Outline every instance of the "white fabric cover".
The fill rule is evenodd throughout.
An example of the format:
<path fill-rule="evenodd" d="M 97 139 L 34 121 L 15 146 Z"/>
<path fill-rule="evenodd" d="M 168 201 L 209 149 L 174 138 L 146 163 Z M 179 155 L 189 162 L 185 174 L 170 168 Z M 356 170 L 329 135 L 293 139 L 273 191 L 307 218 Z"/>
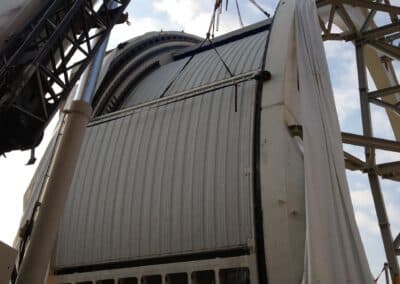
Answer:
<path fill-rule="evenodd" d="M 303 280 L 303 284 L 318 283 L 357 283 L 364 284 L 373 282 L 355 219 L 347 182 L 346 178 L 340 130 L 327 63 L 322 42 L 316 9 L 315 0 L 298 0 L 295 15 L 296 38 L 298 66 L 300 89 L 300 110 L 303 129 L 306 205 L 306 239 L 305 264 Z"/>

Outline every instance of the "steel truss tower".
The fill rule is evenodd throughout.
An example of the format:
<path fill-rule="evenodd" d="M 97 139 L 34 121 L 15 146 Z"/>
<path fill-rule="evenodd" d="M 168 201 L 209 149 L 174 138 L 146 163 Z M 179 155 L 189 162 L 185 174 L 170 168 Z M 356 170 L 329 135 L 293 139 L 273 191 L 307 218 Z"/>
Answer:
<path fill-rule="evenodd" d="M 400 119 L 400 87 L 398 83 L 392 61 L 400 59 L 400 7 L 394 5 L 388 0 L 316 0 L 318 10 L 323 40 L 353 41 L 355 48 L 358 77 L 363 135 L 343 133 L 343 143 L 365 147 L 365 161 L 361 160 L 349 153 L 345 153 L 346 168 L 350 170 L 360 170 L 368 176 L 385 251 L 389 269 L 393 283 L 400 283 L 399 263 L 397 258 L 400 254 L 400 234 L 393 238 L 382 192 L 380 178 L 384 178 L 400 182 L 400 161 L 382 164 L 376 164 L 376 149 L 395 152 L 400 152 Z M 372 104 L 385 108 L 389 116 L 397 141 L 376 138 L 373 134 L 370 104 Z M 379 59 L 379 67 L 383 68 L 386 82 L 377 82 L 378 74 L 373 74 L 372 57 Z M 377 90 L 369 92 L 367 77 L 367 67 L 376 83 Z M 373 21 L 377 15 L 385 15 L 391 21 L 380 25 L 378 21 Z M 334 34 L 332 27 L 335 22 L 344 32 Z"/>

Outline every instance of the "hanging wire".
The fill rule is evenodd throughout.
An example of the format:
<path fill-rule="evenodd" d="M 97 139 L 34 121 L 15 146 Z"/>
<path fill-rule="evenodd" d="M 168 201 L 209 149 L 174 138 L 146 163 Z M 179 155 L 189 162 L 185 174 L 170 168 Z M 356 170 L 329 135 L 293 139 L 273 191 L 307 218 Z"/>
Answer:
<path fill-rule="evenodd" d="M 248 0 L 252 3 L 254 3 L 252 4 L 256 7 L 269 18 L 270 16 L 270 14 L 255 0 Z"/>
<path fill-rule="evenodd" d="M 241 27 L 244 27 L 244 24 L 242 18 L 240 9 L 239 5 L 238 0 L 234 1 L 236 2 L 236 7 L 239 20 Z"/>
<path fill-rule="evenodd" d="M 222 6 L 222 0 L 216 0 L 214 7 L 213 14 L 212 14 L 208 30 L 206 36 L 207 37 L 203 40 L 198 48 L 199 50 L 203 46 L 205 42 L 206 42 L 211 38 L 209 37 L 214 37 L 214 34 L 216 22 L 216 16 L 217 10 L 219 10 Z M 182 67 L 175 75 L 173 79 L 171 81 L 163 91 L 160 97 L 160 98 L 165 97 L 166 94 L 178 78 L 189 64 L 191 62 L 195 55 L 195 53 L 194 52 Z"/>
<path fill-rule="evenodd" d="M 216 0 L 214 7 L 214 10 L 211 18 L 209 27 L 208 32 L 207 32 L 205 41 L 207 41 L 208 41 L 210 45 L 217 55 L 217 56 L 222 63 L 224 67 L 227 71 L 229 73 L 230 77 L 234 77 L 233 73 L 216 48 L 211 38 L 214 38 L 214 34 L 215 28 L 218 32 L 219 24 L 219 17 L 222 12 L 222 0 Z M 234 84 L 235 103 L 235 112 L 237 112 L 238 108 L 238 88 L 237 84 Z M 243 23 L 241 15 L 240 8 L 238 2 L 238 0 L 236 0 L 236 6 L 239 18 L 240 23 L 243 28 Z M 227 11 L 228 7 L 228 0 L 226 0 L 225 4 L 225 8 Z M 204 42 L 204 41 L 203 41 L 202 46 Z"/>
<path fill-rule="evenodd" d="M 194 52 L 182 67 L 179 71 L 179 72 L 176 73 L 174 77 L 167 86 L 162 93 L 160 97 L 160 98 L 165 97 L 165 96 L 169 89 L 170 89 L 177 79 L 182 73 L 192 60 L 194 58 L 195 54 Z M 198 49 L 202 49 L 201 48 L 207 40 L 208 38 L 207 36 L 207 38 L 203 40 L 198 48 Z"/>
<path fill-rule="evenodd" d="M 266 15 L 267 18 L 270 18 L 270 14 L 264 9 L 262 8 L 260 4 L 258 4 L 256 0 L 248 0 L 257 8 L 265 15 Z"/>
<path fill-rule="evenodd" d="M 214 7 L 213 13 L 210 21 L 209 28 L 207 33 L 207 37 L 214 37 L 214 34 L 216 25 L 219 25 L 219 14 L 222 13 L 222 0 L 216 0 Z M 218 15 L 217 13 L 218 10 Z M 218 31 L 218 28 L 217 29 Z"/>
<path fill-rule="evenodd" d="M 217 55 L 217 56 L 222 63 L 224 67 L 227 71 L 229 74 L 231 78 L 235 76 L 234 74 L 229 67 L 216 48 L 214 44 L 210 38 L 208 36 L 206 39 L 210 44 L 210 45 Z M 238 88 L 237 84 L 234 84 L 234 100 L 235 98 L 234 104 L 235 112 L 239 111 L 238 110 Z"/>
<path fill-rule="evenodd" d="M 211 19 L 208 32 L 213 39 L 214 37 L 214 32 L 219 30 L 220 18 L 220 16 L 222 13 L 223 0 L 217 0 L 215 1 L 214 10 Z M 250 0 L 248 1 L 252 4 L 261 12 L 269 19 L 271 15 L 256 1 L 258 0 Z M 239 0 L 235 0 L 235 3 L 237 14 L 239 21 L 241 27 L 244 27 L 244 23 L 239 2 Z M 229 0 L 225 0 L 225 9 L 227 12 L 229 4 Z"/>
<path fill-rule="evenodd" d="M 205 42 L 209 42 L 210 46 L 215 52 L 218 58 L 221 62 L 231 78 L 235 76 L 215 46 L 212 40 L 214 37 L 215 30 L 219 30 L 220 16 L 222 13 L 223 0 L 216 0 L 210 22 L 206 37 L 201 43 L 198 48 L 199 50 L 203 46 Z M 164 97 L 171 87 L 189 64 L 197 53 L 193 53 L 191 56 L 177 73 L 162 93 L 160 97 Z M 238 0 L 235 0 L 236 8 L 240 24 L 243 28 L 244 25 L 242 17 Z M 269 18 L 270 14 L 266 11 L 254 0 L 249 0 L 252 4 L 256 6 L 259 10 Z M 238 109 L 238 85 L 234 83 L 235 103 L 235 113 Z M 225 8 L 227 11 L 229 1 L 227 0 L 225 2 Z"/>

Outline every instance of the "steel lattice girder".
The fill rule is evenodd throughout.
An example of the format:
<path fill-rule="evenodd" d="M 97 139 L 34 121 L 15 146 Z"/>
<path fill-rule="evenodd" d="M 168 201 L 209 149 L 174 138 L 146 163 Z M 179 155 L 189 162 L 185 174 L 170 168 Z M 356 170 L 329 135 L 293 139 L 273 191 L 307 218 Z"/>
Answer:
<path fill-rule="evenodd" d="M 61 103 L 69 93 L 90 61 L 93 55 L 116 23 L 124 22 L 125 18 L 122 14 L 130 0 L 112 0 L 119 5 L 112 11 L 106 8 L 111 0 L 105 0 L 99 10 L 95 10 L 91 0 L 76 0 L 69 1 L 59 0 L 51 1 L 49 6 L 17 36 L 9 40 L 9 42 L 0 52 L 2 60 L 0 64 L 0 132 L 2 136 L 0 143 L 0 154 L 17 149 L 28 149 L 36 146 L 41 140 L 44 130 Z M 77 55 L 81 56 L 80 60 L 76 62 Z"/>
<path fill-rule="evenodd" d="M 400 89 L 391 60 L 400 60 L 400 47 L 394 43 L 400 38 L 400 7 L 391 5 L 390 0 L 381 1 L 353 0 L 316 0 L 317 7 L 321 9 L 320 22 L 324 40 L 336 40 L 351 41 L 355 43 L 361 107 L 361 117 L 363 129 L 363 135 L 343 133 L 343 142 L 364 147 L 365 151 L 365 162 L 349 153 L 345 153 L 345 159 L 346 167 L 351 170 L 360 170 L 366 173 L 369 179 L 386 255 L 393 283 L 400 283 L 400 271 L 398 261 L 396 257 L 399 253 L 400 233 L 394 241 L 392 235 L 378 176 L 400 182 L 400 162 L 395 162 L 377 165 L 375 157 L 376 149 L 398 152 L 400 143 L 396 141 L 391 141 L 373 137 L 370 103 L 386 108 L 398 141 L 400 136 L 400 108 L 399 97 L 396 97 Z M 369 92 L 366 67 L 373 68 L 381 68 L 385 71 L 370 72 L 372 76 L 381 77 L 381 82 L 377 84 L 378 90 Z M 389 17 L 391 23 L 378 24 L 373 20 L 377 12 L 386 13 Z M 344 31 L 341 33 L 331 33 L 333 24 L 339 22 L 339 27 Z M 383 66 L 372 66 L 370 62 L 378 62 Z M 371 58 L 381 56 L 379 61 Z M 369 51 L 365 52 L 368 45 Z M 382 82 L 382 76 L 386 78 Z"/>

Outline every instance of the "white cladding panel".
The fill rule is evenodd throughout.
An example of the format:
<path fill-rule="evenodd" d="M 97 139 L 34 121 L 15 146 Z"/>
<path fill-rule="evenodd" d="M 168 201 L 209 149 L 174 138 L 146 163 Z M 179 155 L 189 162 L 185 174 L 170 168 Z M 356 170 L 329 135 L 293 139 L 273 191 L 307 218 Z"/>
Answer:
<path fill-rule="evenodd" d="M 133 114 L 89 127 L 74 180 L 58 242 L 57 268 L 108 262 L 241 247 L 247 247 L 253 235 L 252 214 L 252 165 L 254 106 L 256 82 L 249 82 L 238 85 L 238 112 L 234 106 L 234 88 L 230 87 L 180 102 L 138 111 Z"/>

